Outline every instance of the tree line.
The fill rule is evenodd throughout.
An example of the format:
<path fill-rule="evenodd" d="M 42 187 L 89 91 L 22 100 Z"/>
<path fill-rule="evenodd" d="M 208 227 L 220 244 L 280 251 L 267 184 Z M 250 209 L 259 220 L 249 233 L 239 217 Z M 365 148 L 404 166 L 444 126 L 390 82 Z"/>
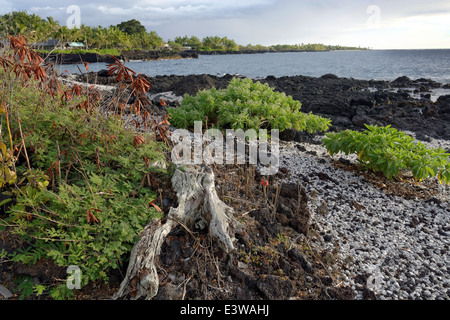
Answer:
<path fill-rule="evenodd" d="M 335 45 L 328 45 L 316 43 L 314 44 L 303 44 L 305 43 L 291 45 L 287 44 L 281 45 L 264 46 L 259 44 L 254 45 L 250 44 L 245 46 L 236 44 L 234 40 L 224 37 L 214 36 L 206 37 L 201 40 L 195 36 L 188 37 L 187 35 L 183 37 L 176 37 L 173 41 L 169 41 L 170 47 L 179 49 L 189 47 L 195 50 L 202 51 L 264 51 L 271 52 L 294 51 L 321 51 L 344 50 L 368 50 L 368 48 L 354 47 Z"/>
<path fill-rule="evenodd" d="M 164 42 L 162 38 L 158 36 L 155 31 L 147 32 L 145 28 L 135 19 L 115 25 L 107 27 L 100 26 L 96 27 L 87 26 L 83 24 L 78 28 L 70 28 L 62 25 L 52 17 L 48 17 L 44 19 L 35 14 L 29 14 L 24 11 L 19 11 L 3 15 L 0 19 L 0 34 L 4 36 L 20 34 L 26 37 L 29 43 L 37 43 L 45 41 L 49 39 L 58 39 L 63 42 L 81 42 L 85 45 L 86 49 L 110 49 L 114 48 L 131 49 L 154 49 L 162 46 Z"/>
<path fill-rule="evenodd" d="M 0 16 L 0 34 L 3 38 L 7 36 L 20 34 L 26 37 L 29 43 L 39 43 L 51 39 L 58 39 L 62 42 L 82 42 L 88 50 L 122 49 L 129 50 L 133 49 L 152 50 L 165 48 L 165 41 L 154 31 L 148 32 L 143 24 L 135 19 L 122 22 L 116 25 L 92 27 L 81 24 L 79 28 L 70 28 L 62 25 L 52 17 L 42 18 L 35 14 L 30 14 L 25 11 L 14 11 Z M 202 52 L 215 51 L 312 51 L 346 50 L 365 49 L 353 47 L 333 46 L 317 44 L 277 45 L 271 46 L 255 45 L 249 44 L 245 46 L 237 44 L 234 40 L 226 37 L 210 36 L 201 39 L 195 36 L 178 36 L 172 40 L 168 40 L 167 43 L 171 49 L 176 51 L 190 49 Z"/>

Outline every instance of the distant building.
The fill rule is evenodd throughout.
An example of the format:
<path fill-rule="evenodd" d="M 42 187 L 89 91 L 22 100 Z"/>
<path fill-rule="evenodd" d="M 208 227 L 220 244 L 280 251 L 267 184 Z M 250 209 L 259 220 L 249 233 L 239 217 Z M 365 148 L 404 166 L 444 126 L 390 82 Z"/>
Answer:
<path fill-rule="evenodd" d="M 57 47 L 59 45 L 60 41 L 59 39 L 50 39 L 42 42 L 36 43 L 31 44 L 31 47 L 38 49 L 42 49 L 46 50 L 49 49 L 53 49 Z"/>
<path fill-rule="evenodd" d="M 79 42 L 66 42 L 64 45 L 65 48 L 72 49 L 79 48 L 83 48 L 86 46 L 83 43 Z"/>

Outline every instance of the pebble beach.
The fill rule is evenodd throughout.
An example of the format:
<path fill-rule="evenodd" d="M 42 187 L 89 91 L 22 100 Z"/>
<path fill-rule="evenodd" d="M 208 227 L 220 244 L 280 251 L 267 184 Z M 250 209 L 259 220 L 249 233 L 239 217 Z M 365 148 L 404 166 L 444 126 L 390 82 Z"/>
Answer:
<path fill-rule="evenodd" d="M 398 196 L 386 194 L 384 190 L 376 187 L 359 174 L 336 168 L 332 163 L 344 159 L 356 163 L 356 157 L 342 155 L 331 158 L 322 146 L 308 143 L 282 142 L 280 146 L 280 166 L 290 169 L 292 183 L 300 176 L 311 177 L 308 184 L 303 184 L 310 196 L 315 195 L 315 200 L 310 202 L 311 222 L 317 228 L 318 236 L 311 242 L 318 248 L 334 251 L 341 266 L 341 281 L 355 291 L 356 299 L 363 299 L 363 288 L 367 287 L 380 299 L 428 299 L 447 300 L 450 296 L 450 253 L 450 190 L 448 186 L 438 186 L 439 192 L 433 201 L 424 201 L 420 199 L 408 199 Z M 429 146 L 450 146 L 449 141 L 439 141 Z M 319 179 L 318 173 L 324 174 L 330 179 Z"/>

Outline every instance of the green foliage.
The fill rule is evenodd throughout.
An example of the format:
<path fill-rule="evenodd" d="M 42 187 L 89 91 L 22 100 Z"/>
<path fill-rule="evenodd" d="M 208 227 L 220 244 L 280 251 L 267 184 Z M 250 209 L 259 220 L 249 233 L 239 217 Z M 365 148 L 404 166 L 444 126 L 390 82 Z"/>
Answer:
<path fill-rule="evenodd" d="M 383 127 L 366 125 L 368 130 L 361 132 L 347 130 L 336 133 L 328 133 L 323 140 L 323 144 L 331 155 L 341 152 L 348 154 L 358 153 L 360 163 L 373 170 L 382 172 L 387 178 L 391 179 L 399 174 L 400 170 L 411 170 L 415 179 L 421 181 L 430 177 L 437 177 L 441 183 L 450 184 L 450 163 L 448 159 L 450 154 L 439 148 L 433 149 L 429 149 L 423 144 L 415 140 L 403 132 L 389 126 Z"/>
<path fill-rule="evenodd" d="M 106 117 L 93 109 L 88 111 L 76 107 L 82 98 L 62 103 L 59 95 L 50 100 L 48 94 L 29 83 L 27 88 L 14 88 L 11 81 L 6 88 L 2 86 L 2 96 L 11 97 L 8 101 L 12 135 L 14 145 L 25 143 L 28 159 L 22 154 L 16 164 L 17 182 L 11 186 L 3 186 L 2 192 L 13 197 L 14 201 L 8 204 L 7 217 L 0 221 L 0 228 L 8 228 L 22 239 L 26 244 L 11 257 L 12 261 L 34 264 L 43 258 L 50 259 L 60 266 L 78 265 L 82 271 L 82 285 L 97 279 L 107 280 L 107 269 L 118 267 L 137 239 L 140 232 L 150 219 L 162 217 L 149 203 L 156 198 L 156 194 L 147 183 L 150 177 L 167 174 L 147 165 L 157 160 L 164 160 L 163 147 L 149 135 L 144 135 L 139 146 L 134 145 L 135 132 L 125 129 L 123 122 L 119 117 Z M 52 289 L 52 297 L 67 297 L 67 293 L 63 287 Z M 35 293 L 42 294 L 43 287 L 34 287 Z M 21 139 L 18 117 L 25 139 Z M 3 94 L 7 89 L 14 93 Z"/>
<path fill-rule="evenodd" d="M 17 291 L 21 293 L 20 294 L 19 299 L 22 300 L 25 298 L 32 296 L 34 291 L 33 287 L 33 283 L 31 277 L 27 276 L 21 276 L 15 279 L 15 280 L 17 287 Z"/>
<path fill-rule="evenodd" d="M 201 91 L 195 96 L 185 95 L 180 108 L 167 108 L 171 116 L 171 124 L 179 128 L 187 128 L 192 127 L 195 121 L 204 121 L 206 116 L 208 124 L 212 124 L 219 128 L 226 129 L 255 129 L 266 128 L 283 130 L 292 128 L 298 130 L 312 132 L 328 130 L 331 121 L 316 115 L 301 113 L 301 103 L 283 93 L 276 92 L 266 84 L 254 82 L 250 79 L 243 79 L 233 78 L 226 89 L 218 90 L 214 88 Z"/>
<path fill-rule="evenodd" d="M 34 283 L 32 278 L 29 276 L 19 276 L 15 278 L 16 289 L 15 287 L 14 293 L 18 293 L 19 295 L 19 299 L 21 300 L 29 298 L 33 296 L 40 296 L 46 291 L 47 287 L 41 284 L 35 283 Z"/>
<path fill-rule="evenodd" d="M 49 290 L 49 294 L 52 299 L 57 300 L 68 300 L 72 299 L 74 292 L 74 291 L 68 288 L 66 284 L 61 284 L 54 287 L 53 287 Z"/>
<path fill-rule="evenodd" d="M 226 37 L 212 36 L 207 36 L 201 40 L 194 36 L 189 37 L 185 36 L 183 37 L 177 37 L 172 41 L 168 42 L 171 47 L 178 50 L 184 46 L 188 46 L 195 50 L 204 51 L 235 51 L 239 50 L 239 46 L 235 42 L 235 41 Z"/>
<path fill-rule="evenodd" d="M 183 36 L 185 37 L 176 37 L 174 41 L 173 42 L 174 44 L 178 44 L 180 47 L 183 46 L 188 46 L 196 50 L 200 49 L 202 42 L 199 38 L 195 36 L 191 36 L 190 38 L 187 36 Z"/>
<path fill-rule="evenodd" d="M 29 14 L 24 11 L 16 11 L 4 15 L 0 17 L 0 34 L 4 37 L 11 35 L 21 34 L 27 38 L 30 43 L 38 43 L 47 41 L 49 39 L 58 39 L 62 42 L 83 42 L 88 50 L 92 50 L 119 49 L 142 49 L 147 50 L 159 48 L 163 43 L 162 38 L 158 36 L 155 31 L 147 32 L 144 26 L 138 21 L 134 19 L 123 22 L 115 26 L 104 27 L 100 26 L 96 27 L 87 26 L 83 24 L 78 28 L 69 29 L 66 25 L 62 25 L 51 17 L 44 19 L 35 14 Z"/>
<path fill-rule="evenodd" d="M 11 169 L 13 156 L 11 150 L 7 150 L 6 145 L 2 142 L 0 142 L 0 188 L 1 188 L 8 185 L 14 184 L 17 180 L 17 176 L 16 172 Z"/>
<path fill-rule="evenodd" d="M 0 264 L 4 258 L 5 259 L 8 255 L 7 251 L 3 248 L 2 249 L 0 252 Z"/>
<path fill-rule="evenodd" d="M 232 39 L 228 39 L 227 37 L 211 36 L 205 37 L 201 40 L 194 36 L 190 37 L 185 36 L 181 37 L 177 37 L 172 41 L 169 42 L 172 48 L 179 48 L 183 46 L 189 46 L 200 51 L 206 52 L 215 51 L 238 51 L 242 50 L 249 51 L 274 51 L 278 52 L 289 51 L 307 51 L 312 52 L 319 51 L 342 50 L 367 50 L 367 48 L 342 46 L 336 45 L 335 46 L 315 43 L 316 44 L 306 44 L 282 45 L 263 46 L 258 44 L 256 45 L 249 44 L 245 46 L 239 45 Z"/>
<path fill-rule="evenodd" d="M 122 31 L 129 35 L 141 35 L 146 32 L 146 28 L 140 22 L 135 19 L 131 19 L 133 20 L 124 21 L 117 25 L 118 28 Z"/>
<path fill-rule="evenodd" d="M 318 43 L 310 44 L 305 44 L 301 43 L 303 44 L 287 45 L 275 45 L 270 47 L 270 50 L 275 51 L 306 51 L 311 52 L 322 51 L 345 50 L 368 50 L 367 48 L 355 47 L 344 46 L 336 45 L 335 46 L 331 45 L 327 45 Z"/>
<path fill-rule="evenodd" d="M 235 51 L 239 49 L 239 47 L 235 42 L 235 41 L 226 37 L 210 36 L 203 38 L 201 47 L 199 48 L 203 51 L 215 51 L 219 50 L 224 51 Z"/>
<path fill-rule="evenodd" d="M 151 31 L 151 32 L 141 34 L 137 34 L 133 35 L 130 39 L 132 46 L 133 49 L 143 49 L 147 50 L 152 49 L 157 49 L 163 46 L 163 40 L 155 31 Z"/>
<path fill-rule="evenodd" d="M 28 29 L 35 30 L 40 26 L 45 24 L 47 21 L 41 18 L 35 14 L 29 14 L 25 11 L 13 11 L 15 12 L 8 13 L 1 16 L 0 32 L 6 34 L 10 35 L 17 34 L 21 33 Z"/>

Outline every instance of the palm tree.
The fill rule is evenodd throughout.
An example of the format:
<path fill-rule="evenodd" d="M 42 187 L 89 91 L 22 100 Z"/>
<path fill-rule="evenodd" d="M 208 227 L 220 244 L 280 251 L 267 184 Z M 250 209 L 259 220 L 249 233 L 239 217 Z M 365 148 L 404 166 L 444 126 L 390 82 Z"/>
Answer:
<path fill-rule="evenodd" d="M 94 30 L 89 26 L 84 25 L 86 24 L 81 24 L 80 29 L 80 37 L 84 44 L 86 48 L 87 49 L 88 49 L 93 45 L 95 41 L 94 36 Z"/>
<path fill-rule="evenodd" d="M 154 31 L 150 31 L 152 32 L 148 33 L 149 43 L 151 47 L 156 48 L 161 47 L 163 44 L 163 39 Z"/>
<path fill-rule="evenodd" d="M 199 49 L 200 45 L 201 47 L 201 42 L 199 38 L 195 36 L 191 36 L 188 41 L 188 45 L 194 49 Z"/>
<path fill-rule="evenodd" d="M 66 26 L 62 26 L 58 31 L 56 34 L 58 39 L 59 39 L 61 44 L 63 44 L 67 42 L 74 42 L 78 41 L 82 38 L 80 29 L 76 28 L 70 29 Z"/>
<path fill-rule="evenodd" d="M 79 28 L 73 27 L 75 28 L 70 29 L 70 41 L 75 42 L 77 42 L 83 39 L 82 36 L 81 30 Z"/>
<path fill-rule="evenodd" d="M 189 40 L 188 36 L 187 35 L 183 37 L 176 37 L 174 41 L 175 42 L 183 46 L 187 45 Z"/>
<path fill-rule="evenodd" d="M 45 41 L 51 37 L 52 36 L 52 32 L 49 29 L 47 25 L 47 22 L 44 22 L 44 23 L 37 26 L 35 34 L 35 39 L 30 39 L 30 42 L 38 42 Z"/>
<path fill-rule="evenodd" d="M 123 46 L 127 46 L 128 38 L 127 34 L 126 34 L 116 26 L 112 26 L 107 29 L 107 35 L 109 44 L 114 47 Z"/>
<path fill-rule="evenodd" d="M 220 37 L 216 36 L 211 36 L 203 39 L 203 45 L 204 49 L 209 50 L 223 50 L 224 48 L 222 44 L 222 40 Z"/>
<path fill-rule="evenodd" d="M 238 48 L 238 46 L 233 39 L 229 39 L 226 37 L 225 37 L 221 39 L 221 44 L 224 46 L 226 50 L 230 50 L 230 51 L 239 49 Z"/>
<path fill-rule="evenodd" d="M 107 30 L 104 28 L 100 26 L 96 28 L 95 29 L 95 33 L 94 39 L 96 48 L 101 49 L 106 48 L 108 45 L 108 39 Z"/>
<path fill-rule="evenodd" d="M 54 18 L 52 17 L 47 17 L 47 22 L 46 26 L 48 27 L 50 33 L 56 33 L 60 27 L 60 25 L 58 21 L 54 20 Z"/>

